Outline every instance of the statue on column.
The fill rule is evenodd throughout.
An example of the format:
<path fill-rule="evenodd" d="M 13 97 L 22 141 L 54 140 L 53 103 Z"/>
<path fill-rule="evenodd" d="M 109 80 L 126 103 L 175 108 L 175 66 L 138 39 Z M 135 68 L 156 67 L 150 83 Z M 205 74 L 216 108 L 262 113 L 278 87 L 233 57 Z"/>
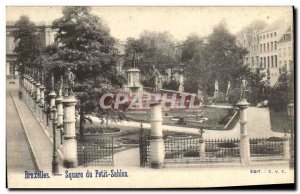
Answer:
<path fill-rule="evenodd" d="M 159 87 L 159 74 L 157 70 L 155 68 L 154 73 L 155 71 L 154 76 L 154 82 L 153 91 L 154 93 L 158 93 L 159 89 L 158 85 Z"/>
<path fill-rule="evenodd" d="M 184 85 L 184 78 L 182 74 L 180 74 L 179 81 L 179 87 L 183 87 Z"/>
<path fill-rule="evenodd" d="M 247 82 L 244 77 L 241 82 L 241 89 L 240 98 L 241 100 L 246 98 L 246 95 L 245 95 L 247 88 Z"/>
<path fill-rule="evenodd" d="M 74 73 L 71 72 L 70 68 L 67 68 L 67 70 L 64 76 L 65 78 L 65 83 L 67 84 L 66 87 L 66 96 L 71 96 L 73 95 L 74 81 L 76 77 Z"/>
<path fill-rule="evenodd" d="M 135 54 L 137 53 L 133 50 L 131 51 L 132 55 L 132 59 L 130 60 L 132 60 L 132 64 L 133 68 L 136 68 L 136 63 L 137 65 L 139 58 L 137 57 L 139 56 Z"/>
<path fill-rule="evenodd" d="M 219 91 L 219 87 L 218 80 L 215 80 L 215 91 L 213 92 L 218 93 Z"/>

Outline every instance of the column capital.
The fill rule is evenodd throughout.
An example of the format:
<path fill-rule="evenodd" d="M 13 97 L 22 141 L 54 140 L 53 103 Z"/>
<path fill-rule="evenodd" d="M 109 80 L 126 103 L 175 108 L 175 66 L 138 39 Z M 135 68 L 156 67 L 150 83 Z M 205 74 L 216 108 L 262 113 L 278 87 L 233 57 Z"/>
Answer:
<path fill-rule="evenodd" d="M 55 98 L 56 96 L 56 94 L 54 90 L 53 90 L 48 94 L 51 98 Z"/>
<path fill-rule="evenodd" d="M 248 103 L 246 99 L 241 99 L 236 105 L 240 108 L 238 109 L 242 109 L 240 110 L 248 108 L 250 104 Z"/>
<path fill-rule="evenodd" d="M 78 101 L 75 97 L 76 96 L 67 96 L 63 98 L 62 102 L 64 105 L 65 106 L 75 106 L 76 105 Z"/>

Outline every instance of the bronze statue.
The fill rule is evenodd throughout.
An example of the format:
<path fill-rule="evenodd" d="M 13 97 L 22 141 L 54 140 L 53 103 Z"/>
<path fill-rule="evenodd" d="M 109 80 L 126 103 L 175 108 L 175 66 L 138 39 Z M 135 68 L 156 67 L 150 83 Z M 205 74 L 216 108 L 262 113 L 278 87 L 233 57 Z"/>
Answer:
<path fill-rule="evenodd" d="M 72 96 L 73 95 L 74 81 L 76 77 L 74 73 L 71 72 L 70 68 L 67 68 L 67 70 L 64 77 L 65 83 L 67 84 L 66 87 L 66 96 L 70 96 L 68 95 Z"/>
<path fill-rule="evenodd" d="M 158 93 L 159 89 L 158 87 L 159 83 L 159 74 L 157 70 L 155 68 L 154 73 L 154 82 L 153 91 L 154 93 Z"/>
<path fill-rule="evenodd" d="M 246 97 L 245 93 L 247 89 L 247 80 L 246 82 L 245 78 L 243 78 L 241 84 L 241 92 L 240 99 L 245 99 Z"/>

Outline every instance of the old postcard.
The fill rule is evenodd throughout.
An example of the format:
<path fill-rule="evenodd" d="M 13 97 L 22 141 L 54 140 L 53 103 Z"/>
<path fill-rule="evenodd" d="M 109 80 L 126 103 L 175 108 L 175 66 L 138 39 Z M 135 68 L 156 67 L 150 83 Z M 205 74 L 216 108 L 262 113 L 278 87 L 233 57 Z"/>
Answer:
<path fill-rule="evenodd" d="M 7 188 L 202 188 L 267 185 L 271 188 L 279 184 L 286 184 L 290 188 L 294 187 L 295 130 L 294 107 L 294 35 L 293 7 L 126 7 L 68 6 L 64 7 L 52 6 L 37 7 L 7 6 L 6 11 L 6 145 Z"/>

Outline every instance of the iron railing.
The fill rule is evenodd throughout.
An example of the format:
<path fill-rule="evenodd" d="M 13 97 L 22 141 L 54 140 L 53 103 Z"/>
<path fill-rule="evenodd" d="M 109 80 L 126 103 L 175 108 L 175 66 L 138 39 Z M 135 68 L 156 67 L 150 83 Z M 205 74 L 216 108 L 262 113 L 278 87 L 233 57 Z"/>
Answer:
<path fill-rule="evenodd" d="M 209 162 L 217 162 L 232 161 L 239 160 L 240 154 L 240 140 L 238 139 L 207 139 L 209 140 L 205 140 L 205 156 L 206 156 L 205 160 Z"/>
<path fill-rule="evenodd" d="M 113 137 L 107 138 L 105 138 L 101 135 L 82 134 L 84 135 L 77 135 L 77 147 L 78 165 L 89 166 L 112 166 L 114 165 L 113 154 Z"/>
<path fill-rule="evenodd" d="M 145 135 L 142 133 L 140 133 L 139 138 L 139 144 L 140 160 L 140 166 L 142 167 L 149 166 L 150 164 L 150 135 Z"/>
<path fill-rule="evenodd" d="M 284 155 L 284 151 L 283 147 L 284 141 L 288 141 L 283 138 L 278 138 L 272 137 L 274 138 L 251 138 L 249 142 L 250 144 L 250 156 L 253 157 L 275 156 L 282 156 Z"/>

